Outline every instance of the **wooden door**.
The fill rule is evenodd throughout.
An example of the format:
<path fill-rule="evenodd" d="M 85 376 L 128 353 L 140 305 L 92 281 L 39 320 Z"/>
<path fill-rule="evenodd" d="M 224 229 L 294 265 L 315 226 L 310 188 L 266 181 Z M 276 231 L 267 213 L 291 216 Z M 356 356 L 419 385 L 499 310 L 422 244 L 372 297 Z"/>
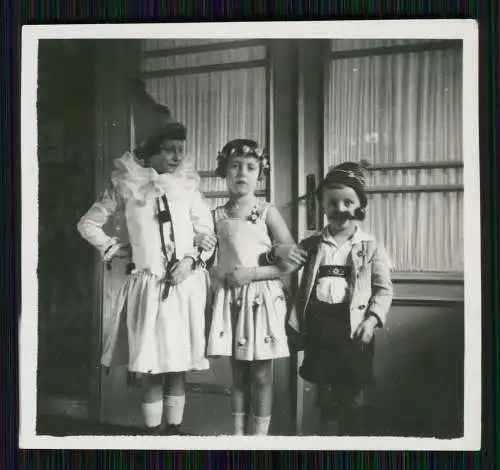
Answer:
<path fill-rule="evenodd" d="M 324 40 L 297 41 L 297 72 L 298 76 L 297 93 L 297 157 L 298 169 L 294 197 L 299 199 L 296 209 L 296 237 L 299 241 L 321 229 L 322 223 L 322 213 L 315 196 L 310 194 L 316 190 L 323 174 L 323 150 L 324 62 L 327 45 Z M 291 373 L 294 378 L 296 393 L 294 404 L 294 420 L 295 434 L 308 434 L 314 426 L 316 421 L 315 390 L 312 385 L 302 380 L 298 373 L 303 357 L 303 352 L 295 353 L 293 364 L 295 368 Z"/>
<path fill-rule="evenodd" d="M 131 139 L 129 94 L 127 92 L 127 79 L 137 74 L 138 58 L 136 53 L 139 42 L 131 40 L 102 40 L 96 43 L 96 88 L 97 92 L 96 109 L 96 188 L 96 196 L 100 195 L 108 183 L 114 160 L 130 149 Z M 118 291 L 126 280 L 126 260 L 114 260 L 110 266 L 106 266 L 99 260 L 96 265 L 96 297 L 95 306 L 96 316 L 95 321 L 97 333 L 94 347 L 96 372 L 95 388 L 96 418 L 105 423 L 124 425 L 139 425 L 141 421 L 139 389 L 128 384 L 128 374 L 125 367 L 107 369 L 99 366 L 103 342 L 109 331 L 113 305 Z M 128 239 L 123 213 L 116 213 L 103 228 L 110 236 L 118 236 L 125 241 Z"/>

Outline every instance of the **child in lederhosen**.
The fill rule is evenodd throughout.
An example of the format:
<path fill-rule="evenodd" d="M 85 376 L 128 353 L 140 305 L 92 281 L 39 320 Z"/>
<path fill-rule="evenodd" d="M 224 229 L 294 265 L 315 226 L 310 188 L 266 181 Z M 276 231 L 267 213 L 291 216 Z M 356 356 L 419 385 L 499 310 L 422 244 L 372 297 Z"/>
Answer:
<path fill-rule="evenodd" d="M 364 432 L 359 427 L 364 401 L 364 392 L 373 379 L 374 335 L 376 328 L 383 326 L 391 305 L 393 293 L 390 271 L 390 263 L 382 244 L 360 228 L 360 221 L 364 220 L 367 204 L 365 186 L 364 167 L 355 163 L 347 162 L 335 167 L 329 171 L 318 191 L 318 197 L 329 222 L 323 231 L 302 241 L 299 246 L 308 253 L 297 297 L 289 318 L 291 343 L 304 350 L 304 359 L 300 371 L 301 378 L 318 386 L 322 428 L 321 432 L 325 434 L 355 434 Z"/>

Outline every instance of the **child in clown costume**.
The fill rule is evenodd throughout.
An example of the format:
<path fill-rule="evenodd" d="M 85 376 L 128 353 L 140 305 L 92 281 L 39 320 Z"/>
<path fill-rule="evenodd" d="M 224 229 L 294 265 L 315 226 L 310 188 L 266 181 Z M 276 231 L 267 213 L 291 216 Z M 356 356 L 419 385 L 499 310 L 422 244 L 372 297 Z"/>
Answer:
<path fill-rule="evenodd" d="M 185 402 L 185 371 L 208 369 L 209 364 L 205 354 L 205 314 L 209 292 L 209 279 L 204 262 L 211 254 L 215 245 L 212 215 L 199 190 L 199 175 L 194 171 L 192 160 L 184 155 L 185 127 L 172 119 L 168 108 L 157 103 L 141 88 L 135 90 L 136 101 L 146 112 L 140 121 L 136 118 L 136 139 L 141 144 L 132 152 L 127 152 L 116 160 L 109 187 L 77 224 L 82 237 L 98 249 L 105 263 L 116 257 L 130 257 L 130 276 L 118 294 L 113 310 L 111 331 L 103 348 L 102 364 L 107 367 L 126 364 L 129 371 L 137 374 L 141 382 L 143 416 L 148 432 L 158 433 L 164 416 L 171 433 L 176 433 L 182 422 Z M 109 236 L 103 230 L 104 223 L 118 210 L 124 212 L 130 243 L 125 245 L 123 241 Z"/>

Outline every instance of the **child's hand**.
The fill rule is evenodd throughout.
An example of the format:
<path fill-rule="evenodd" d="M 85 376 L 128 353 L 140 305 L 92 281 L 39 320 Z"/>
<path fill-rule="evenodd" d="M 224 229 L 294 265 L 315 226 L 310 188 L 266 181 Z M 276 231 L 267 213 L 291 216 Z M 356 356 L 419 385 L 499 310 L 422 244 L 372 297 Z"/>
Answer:
<path fill-rule="evenodd" d="M 169 276 L 171 284 L 174 285 L 182 283 L 192 272 L 193 260 L 191 257 L 186 257 L 179 261 L 174 264 L 169 273 Z"/>
<path fill-rule="evenodd" d="M 291 350 L 296 351 L 300 351 L 304 349 L 304 339 L 302 334 L 298 332 L 288 325 L 285 326 L 289 346 Z"/>
<path fill-rule="evenodd" d="M 226 277 L 226 273 L 217 267 L 213 267 L 209 272 L 210 276 L 213 280 L 217 280 L 221 282 L 225 281 Z"/>
<path fill-rule="evenodd" d="M 213 233 L 197 233 L 194 238 L 194 242 L 195 246 L 202 248 L 205 251 L 210 251 L 215 248 L 215 247 L 217 243 L 217 239 Z"/>
<path fill-rule="evenodd" d="M 226 274 L 226 280 L 229 287 L 240 287 L 244 285 L 248 284 L 255 280 L 255 268 L 242 267 L 238 267 L 233 271 Z"/>
<path fill-rule="evenodd" d="M 301 265 L 305 263 L 307 257 L 307 253 L 304 249 L 299 246 L 295 244 L 289 245 L 277 245 L 275 249 L 275 254 L 277 258 L 279 258 L 285 262 L 296 265 Z"/>
<path fill-rule="evenodd" d="M 377 318 L 371 315 L 365 319 L 358 327 L 354 334 L 354 337 L 360 339 L 363 343 L 368 344 L 372 340 L 374 333 L 375 328 L 378 322 Z"/>

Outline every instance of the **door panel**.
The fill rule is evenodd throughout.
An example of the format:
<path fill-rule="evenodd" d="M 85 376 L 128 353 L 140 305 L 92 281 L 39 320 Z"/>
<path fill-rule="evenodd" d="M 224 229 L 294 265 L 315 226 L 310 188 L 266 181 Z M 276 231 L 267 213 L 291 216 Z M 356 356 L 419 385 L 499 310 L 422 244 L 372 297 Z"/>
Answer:
<path fill-rule="evenodd" d="M 298 41 L 298 73 L 299 77 L 298 92 L 298 169 L 297 192 L 294 197 L 308 196 L 298 203 L 297 216 L 297 240 L 299 241 L 313 234 L 322 227 L 322 212 L 313 193 L 321 180 L 323 171 L 323 67 L 327 44 L 322 40 Z M 300 434 L 307 433 L 310 427 L 309 423 L 316 413 L 314 387 L 301 379 L 298 373 L 303 359 L 303 353 L 299 352 L 294 358 L 295 369 L 292 373 L 295 378 L 296 391 L 295 410 L 294 409 L 296 433 Z M 297 282 L 300 282 L 300 272 Z"/>
<path fill-rule="evenodd" d="M 127 79 L 135 74 L 134 70 L 138 68 L 138 41 L 102 40 L 97 44 L 96 79 L 98 94 L 96 105 L 96 124 L 98 169 L 96 173 L 97 187 L 97 197 L 99 197 L 109 181 L 114 159 L 119 157 L 130 148 L 130 109 L 127 88 Z M 128 385 L 128 374 L 125 367 L 107 369 L 99 367 L 102 350 L 102 345 L 109 332 L 114 303 L 119 290 L 126 281 L 126 260 L 115 259 L 110 266 L 104 266 L 100 260 L 96 266 L 96 273 L 98 288 L 96 328 L 99 332 L 99 344 L 96 348 L 96 366 L 99 370 L 99 419 L 107 423 L 123 425 L 138 425 L 142 422 L 140 414 L 140 391 L 137 387 Z M 110 236 L 117 236 L 126 242 L 128 237 L 123 213 L 117 213 L 111 217 L 103 228 Z"/>

